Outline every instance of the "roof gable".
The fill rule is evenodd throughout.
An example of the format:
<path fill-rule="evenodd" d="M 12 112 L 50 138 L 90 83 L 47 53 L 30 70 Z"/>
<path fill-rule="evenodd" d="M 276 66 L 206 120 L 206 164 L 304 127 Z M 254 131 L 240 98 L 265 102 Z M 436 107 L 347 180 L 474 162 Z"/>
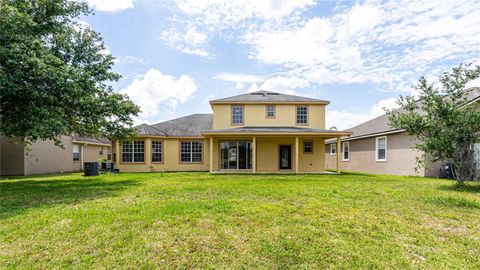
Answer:
<path fill-rule="evenodd" d="M 201 131 L 212 129 L 213 124 L 213 118 L 212 114 L 193 114 L 187 116 L 151 125 L 147 125 L 145 124 L 138 127 L 140 136 L 141 135 L 172 136 L 201 136 Z"/>
<path fill-rule="evenodd" d="M 393 132 L 398 131 L 398 132 L 403 131 L 389 126 L 388 116 L 384 114 L 375 118 L 360 124 L 347 130 L 354 133 L 349 137 L 351 139 L 359 137 L 363 137 L 374 136 L 380 134 Z M 467 105 L 477 101 L 480 101 L 480 87 L 468 88 L 467 99 Z"/>
<path fill-rule="evenodd" d="M 211 104 L 226 103 L 280 103 L 314 103 L 329 104 L 329 101 L 299 96 L 280 93 L 269 91 L 262 90 L 243 94 L 210 101 Z"/>

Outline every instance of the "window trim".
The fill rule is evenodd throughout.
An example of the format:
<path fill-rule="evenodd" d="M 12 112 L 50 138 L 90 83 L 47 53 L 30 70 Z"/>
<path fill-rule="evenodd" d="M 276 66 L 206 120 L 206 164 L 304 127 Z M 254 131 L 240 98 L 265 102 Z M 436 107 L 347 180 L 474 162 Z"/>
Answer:
<path fill-rule="evenodd" d="M 332 156 L 336 156 L 336 155 L 338 151 L 337 152 L 337 147 L 336 143 L 331 143 L 330 146 L 330 155 Z M 334 146 L 335 148 L 335 153 L 332 152 Z"/>
<path fill-rule="evenodd" d="M 295 108 L 295 125 L 304 126 L 308 126 L 309 124 L 309 111 L 310 113 L 309 106 L 307 105 L 296 105 Z M 298 123 L 298 107 L 305 107 L 306 109 L 306 123 Z"/>
<path fill-rule="evenodd" d="M 265 108 L 266 108 L 266 118 L 269 119 L 275 119 L 276 117 L 276 107 L 275 105 L 267 104 Z M 273 108 L 273 116 L 269 116 L 268 113 L 268 108 L 271 107 Z"/>
<path fill-rule="evenodd" d="M 124 162 L 123 159 L 123 148 L 122 144 L 125 142 L 120 142 L 119 147 L 119 158 L 120 164 L 130 165 L 128 164 L 137 165 L 141 165 L 146 164 L 146 147 L 145 140 L 140 140 L 136 139 L 129 142 L 133 144 L 136 141 L 143 141 L 144 143 L 143 160 L 145 161 L 141 162 L 133 162 L 135 161 L 129 162 Z M 132 152 L 132 155 L 135 153 L 133 152 Z M 132 160 L 133 160 L 133 156 L 132 156 Z M 133 148 L 132 149 L 133 151 Z"/>
<path fill-rule="evenodd" d="M 244 125 L 245 119 L 245 110 L 244 105 L 240 105 L 234 104 L 236 105 L 231 105 L 230 111 L 231 125 L 234 126 L 240 126 Z M 240 123 L 234 123 L 233 118 L 234 120 L 233 113 L 233 108 L 235 107 L 241 107 L 242 109 L 242 122 Z"/>
<path fill-rule="evenodd" d="M 72 149 L 72 161 L 75 162 L 80 162 L 81 158 L 81 146 L 78 144 L 73 144 Z M 74 154 L 75 154 L 74 149 L 75 146 L 79 147 L 78 148 L 78 159 L 75 159 Z"/>
<path fill-rule="evenodd" d="M 151 155 L 150 156 L 150 162 L 153 164 L 164 164 L 165 156 L 165 147 L 164 140 L 151 140 L 150 147 L 150 151 Z M 155 161 L 153 161 L 153 142 L 160 142 L 161 144 L 162 149 L 161 154 L 161 162 Z"/>
<path fill-rule="evenodd" d="M 306 154 L 313 154 L 314 152 L 314 140 L 303 140 L 303 153 Z M 310 152 L 306 152 L 305 149 L 305 144 L 306 142 L 310 142 L 311 144 L 311 150 Z"/>
<path fill-rule="evenodd" d="M 178 145 L 178 163 L 181 164 L 204 164 L 204 159 L 205 145 L 204 140 L 179 140 Z M 181 146 L 182 142 L 200 142 L 202 146 L 201 159 L 201 161 L 191 162 L 185 162 L 181 160 Z"/>
<path fill-rule="evenodd" d="M 387 136 L 380 136 L 375 138 L 375 158 L 376 162 L 387 162 L 388 158 L 388 143 Z M 380 150 L 379 147 L 379 140 L 381 139 L 385 139 L 385 159 L 379 159 L 379 155 L 378 151 Z"/>
<path fill-rule="evenodd" d="M 342 161 L 350 161 L 350 146 L 349 142 L 342 142 Z M 347 154 L 348 152 L 348 157 L 349 158 L 345 159 L 345 145 L 348 145 L 348 149 Z"/>

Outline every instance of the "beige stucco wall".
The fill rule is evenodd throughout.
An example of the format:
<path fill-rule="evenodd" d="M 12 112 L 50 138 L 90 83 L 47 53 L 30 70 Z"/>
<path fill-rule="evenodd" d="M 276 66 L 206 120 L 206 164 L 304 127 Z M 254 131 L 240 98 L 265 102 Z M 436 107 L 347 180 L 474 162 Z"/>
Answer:
<path fill-rule="evenodd" d="M 192 139 L 164 138 L 140 138 L 139 140 L 145 140 L 145 163 L 121 163 L 121 147 L 117 143 L 117 148 L 119 150 L 116 155 L 116 167 L 122 172 L 132 172 L 177 171 L 209 171 L 209 141 L 201 138 Z M 194 141 L 203 141 L 203 161 L 200 163 L 181 163 L 179 157 L 180 149 L 179 149 L 181 141 Z M 151 163 L 151 141 L 156 140 L 163 141 L 163 163 Z"/>
<path fill-rule="evenodd" d="M 266 104 L 244 104 L 244 124 L 241 126 L 296 126 L 296 104 L 276 104 L 276 118 L 266 118 Z M 231 104 L 212 104 L 213 116 L 213 129 L 224 129 L 237 127 L 240 125 L 232 125 L 231 112 Z M 304 127 L 323 129 L 325 128 L 325 105 L 317 104 L 308 104 L 308 125 L 298 125 Z"/>
<path fill-rule="evenodd" d="M 375 137 L 373 137 L 349 141 L 350 145 L 350 156 L 349 161 L 340 161 L 340 169 L 344 170 L 370 173 L 399 175 L 420 176 L 438 176 L 439 172 L 439 167 L 432 168 L 426 172 L 423 168 L 415 172 L 416 162 L 416 158 L 420 156 L 420 152 L 413 149 L 415 142 L 411 137 L 407 136 L 402 133 L 386 135 L 387 139 L 387 162 L 376 161 L 375 154 Z M 335 169 L 336 163 L 336 156 L 330 155 L 330 145 L 327 144 L 325 148 L 326 165 L 327 169 Z M 341 150 L 338 148 L 338 154 L 341 154 Z"/>
<path fill-rule="evenodd" d="M 122 163 L 120 159 L 121 157 L 121 151 L 117 155 L 116 167 L 122 172 L 140 172 L 163 171 L 209 171 L 210 155 L 210 138 L 203 139 L 203 162 L 190 164 L 186 163 L 180 163 L 179 158 L 179 143 L 183 140 L 187 141 L 192 139 L 150 138 L 142 138 L 139 140 L 145 140 L 145 163 Z M 261 137 L 257 137 L 257 172 L 279 172 L 279 149 L 280 145 L 292 145 L 292 172 L 295 172 L 295 138 Z M 325 170 L 324 140 L 320 138 L 299 138 L 299 172 L 320 172 Z M 213 171 L 219 171 L 219 153 L 220 141 L 252 141 L 251 137 L 230 137 L 226 138 L 213 138 Z M 151 140 L 159 140 L 163 141 L 164 149 L 163 158 L 164 162 L 159 164 L 151 162 Z M 314 143 L 314 154 L 303 153 L 303 140 L 312 140 Z"/>
<path fill-rule="evenodd" d="M 24 150 L 23 146 L 13 139 L 4 136 L 0 136 L 0 175 L 24 175 Z"/>
<path fill-rule="evenodd" d="M 64 148 L 57 147 L 52 140 L 40 141 L 35 142 L 29 147 L 29 151 L 24 150 L 23 146 L 16 144 L 12 144 L 11 139 L 1 137 L 1 175 L 25 175 L 69 172 L 81 170 L 81 161 L 73 161 L 73 147 L 74 143 L 71 137 L 63 136 L 61 141 Z M 97 161 L 101 158 L 106 156 L 111 147 L 107 146 L 91 145 L 79 144 L 81 156 L 83 147 L 83 161 Z M 103 155 L 99 155 L 99 151 L 103 149 Z"/>

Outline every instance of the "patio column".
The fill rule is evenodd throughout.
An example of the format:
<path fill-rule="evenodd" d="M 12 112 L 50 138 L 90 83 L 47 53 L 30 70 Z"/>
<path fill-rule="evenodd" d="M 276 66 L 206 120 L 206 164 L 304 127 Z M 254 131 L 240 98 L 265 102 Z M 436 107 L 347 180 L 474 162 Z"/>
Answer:
<path fill-rule="evenodd" d="M 209 152 L 209 168 L 211 174 L 213 171 L 213 137 L 210 137 Z"/>
<path fill-rule="evenodd" d="M 120 147 L 121 147 L 120 143 L 117 139 L 115 142 L 115 158 L 114 163 L 115 161 L 115 165 L 118 169 L 118 165 L 120 164 L 120 157 L 121 151 Z"/>
<path fill-rule="evenodd" d="M 299 137 L 295 137 L 295 173 L 298 173 L 299 171 Z"/>
<path fill-rule="evenodd" d="M 152 166 L 151 162 L 152 158 L 152 147 L 151 138 L 146 138 L 144 144 L 145 155 L 145 159 L 146 165 L 150 167 Z"/>
<path fill-rule="evenodd" d="M 341 141 L 340 137 L 337 137 L 336 145 L 337 151 L 336 169 L 337 173 L 340 173 L 340 169 L 341 155 L 343 155 L 343 151 L 341 147 Z"/>
<path fill-rule="evenodd" d="M 256 137 L 253 137 L 252 140 L 252 172 L 255 173 L 256 171 Z"/>

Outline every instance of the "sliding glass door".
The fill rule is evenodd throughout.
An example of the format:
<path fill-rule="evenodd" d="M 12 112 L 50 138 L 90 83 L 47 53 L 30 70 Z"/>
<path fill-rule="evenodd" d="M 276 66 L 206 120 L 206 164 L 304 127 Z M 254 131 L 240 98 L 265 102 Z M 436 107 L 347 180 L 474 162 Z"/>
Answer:
<path fill-rule="evenodd" d="M 232 141 L 230 142 L 220 142 L 220 150 L 221 154 L 220 161 L 220 168 L 225 170 L 226 169 L 230 170 L 247 169 L 251 169 L 252 167 L 251 161 L 252 151 L 251 146 L 251 142 L 245 141 Z"/>

